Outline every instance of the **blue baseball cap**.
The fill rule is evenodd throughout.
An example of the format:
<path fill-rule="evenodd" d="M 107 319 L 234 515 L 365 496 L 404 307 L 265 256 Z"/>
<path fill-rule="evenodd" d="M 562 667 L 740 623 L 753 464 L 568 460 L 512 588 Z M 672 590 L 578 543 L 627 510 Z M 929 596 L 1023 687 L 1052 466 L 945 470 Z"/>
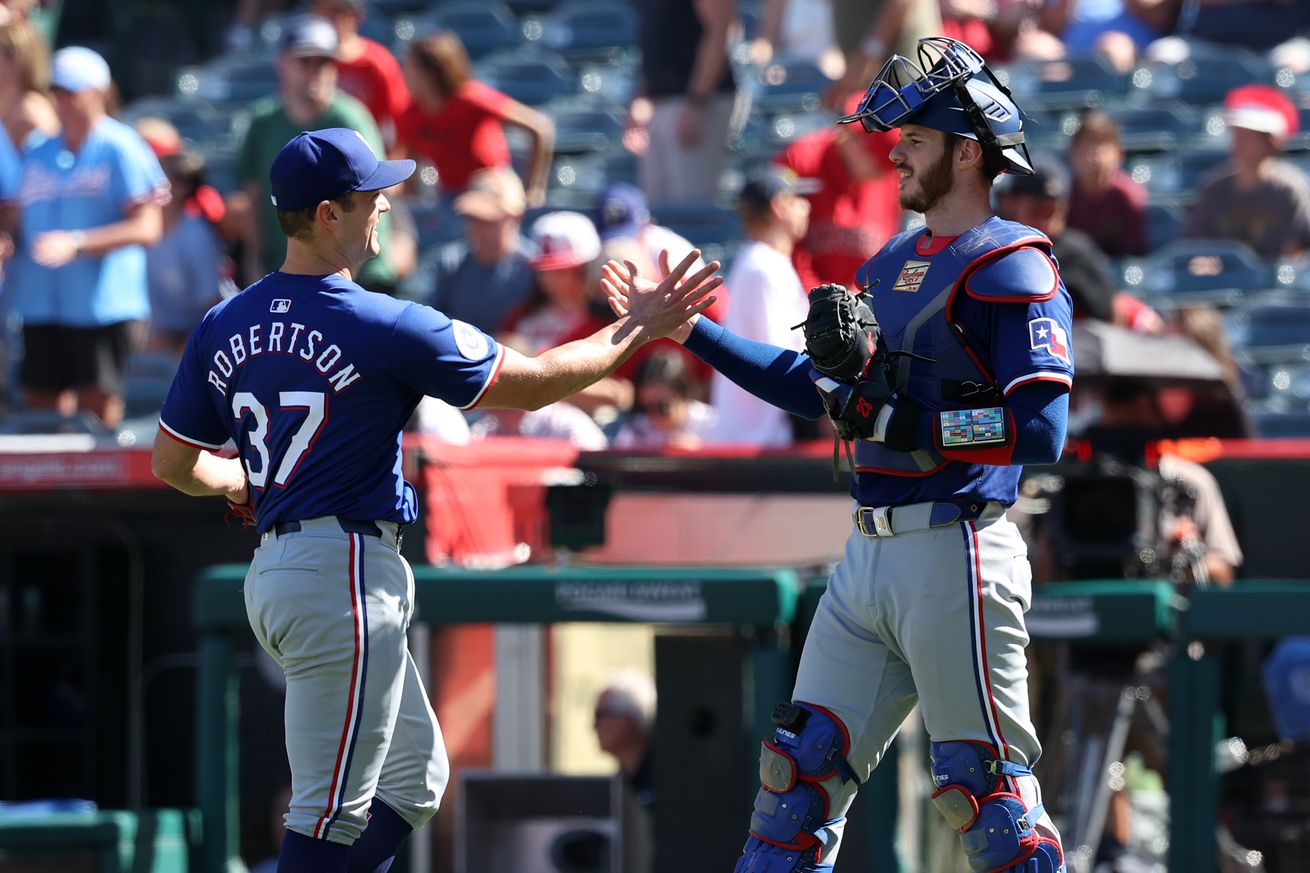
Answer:
<path fill-rule="evenodd" d="M 791 193 L 799 196 L 816 192 L 818 188 L 817 180 L 800 178 L 788 168 L 770 164 L 752 169 L 745 175 L 742 186 L 738 193 L 738 202 L 756 210 L 766 209 L 775 197 L 785 193 Z"/>
<path fill-rule="evenodd" d="M 639 188 L 627 183 L 616 182 L 609 184 L 602 192 L 598 203 L 596 223 L 603 241 L 623 237 L 634 237 L 652 220 L 646 196 Z"/>
<path fill-rule="evenodd" d="M 360 133 L 349 128 L 331 128 L 300 133 L 282 148 L 270 167 L 271 197 L 273 204 L 278 211 L 293 212 L 310 208 L 325 200 L 334 199 L 352 191 L 377 191 L 397 185 L 411 176 L 417 166 L 413 160 L 380 160 Z"/>

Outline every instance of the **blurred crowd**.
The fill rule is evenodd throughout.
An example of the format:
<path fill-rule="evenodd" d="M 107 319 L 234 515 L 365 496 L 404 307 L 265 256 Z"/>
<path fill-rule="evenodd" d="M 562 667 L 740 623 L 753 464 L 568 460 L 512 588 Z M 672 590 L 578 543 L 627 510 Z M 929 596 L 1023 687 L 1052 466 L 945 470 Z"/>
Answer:
<path fill-rule="evenodd" d="M 895 138 L 829 123 L 854 105 L 892 51 L 912 56 L 918 37 L 941 32 L 966 40 L 1007 71 L 1024 107 L 1051 108 L 1043 90 L 1052 70 L 1124 74 L 1137 68 L 1177 71 L 1233 51 L 1267 66 L 1269 77 L 1231 65 L 1212 110 L 1225 156 L 1167 205 L 1129 159 L 1141 123 L 1093 99 L 1028 129 L 1039 156 L 1036 176 L 1003 178 L 995 189 L 997 211 L 1050 235 L 1079 317 L 1145 335 L 1186 337 L 1216 361 L 1223 375 L 1204 384 L 1154 385 L 1161 436 L 1256 437 L 1248 394 L 1267 394 L 1271 370 L 1243 366 L 1229 345 L 1233 316 L 1222 299 L 1152 295 L 1151 257 L 1165 242 L 1195 240 L 1182 271 L 1224 271 L 1227 254 L 1298 274 L 1310 243 L 1310 185 L 1302 162 L 1301 116 L 1310 104 L 1295 83 L 1310 70 L 1310 5 L 1270 0 L 634 0 L 633 79 L 617 138 L 636 170 L 605 178 L 584 196 L 559 188 L 558 114 L 483 81 L 457 26 L 415 31 L 399 42 L 368 22 L 381 13 L 364 0 L 240 1 L 232 10 L 222 58 L 268 57 L 268 92 L 245 107 L 229 163 L 220 167 L 181 130 L 176 101 L 153 113 L 149 96 L 123 107 L 103 53 L 76 44 L 49 51 L 55 30 L 40 26 L 41 3 L 0 4 L 0 220 L 4 315 L 0 430 L 113 429 L 152 417 L 190 331 L 212 304 L 280 265 L 284 244 L 268 191 L 267 168 L 278 149 L 300 129 L 352 127 L 380 153 L 416 158 L 424 168 L 410 188 L 396 191 L 380 226 L 382 253 L 355 278 L 371 290 L 420 300 L 531 353 L 588 333 L 612 315 L 603 300 L 599 265 L 614 258 L 653 278 L 695 246 L 722 260 L 727 284 L 711 315 L 751 339 L 798 348 L 807 288 L 824 283 L 853 285 L 856 268 L 891 236 L 917 222 L 897 205 L 897 176 L 887 154 Z M 828 434 L 827 425 L 794 420 L 743 392 L 667 341 L 649 347 L 605 381 L 566 401 L 529 414 L 465 413 L 425 400 L 412 427 L 456 443 L 507 434 L 567 439 L 583 449 L 692 449 L 711 444 L 779 448 Z M 777 122 L 769 110 L 780 70 L 811 120 L 742 155 L 752 124 Z M 697 238 L 706 216 L 730 223 L 729 237 Z M 1080 421 L 1095 422 L 1101 403 L 1075 397 Z M 270 22 L 278 23 L 266 55 L 257 54 Z M 425 229 L 434 214 L 443 222 L 437 243 Z M 1161 207 L 1175 220 L 1160 231 Z"/>

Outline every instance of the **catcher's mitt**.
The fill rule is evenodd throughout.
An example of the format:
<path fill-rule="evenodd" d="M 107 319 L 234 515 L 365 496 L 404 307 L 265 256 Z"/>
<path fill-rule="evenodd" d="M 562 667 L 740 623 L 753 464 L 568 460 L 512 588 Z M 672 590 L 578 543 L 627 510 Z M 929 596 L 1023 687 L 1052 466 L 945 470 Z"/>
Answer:
<path fill-rule="evenodd" d="M 866 299 L 852 294 L 842 285 L 826 284 L 809 290 L 809 314 L 802 325 L 806 350 L 815 369 L 824 374 L 842 382 L 873 381 L 889 389 L 892 381 L 887 371 L 888 361 L 879 325 Z"/>

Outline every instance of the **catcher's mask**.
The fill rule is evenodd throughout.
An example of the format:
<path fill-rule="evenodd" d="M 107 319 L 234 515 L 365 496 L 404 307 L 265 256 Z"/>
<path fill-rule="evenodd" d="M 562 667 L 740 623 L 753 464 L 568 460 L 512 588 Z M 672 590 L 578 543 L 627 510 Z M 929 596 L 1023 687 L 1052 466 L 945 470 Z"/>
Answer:
<path fill-rule="evenodd" d="M 980 55 L 965 43 L 946 37 L 928 37 L 918 41 L 918 64 L 898 54 L 891 57 L 877 75 L 854 113 L 837 119 L 839 124 L 859 121 L 867 132 L 887 131 L 910 123 L 976 140 L 981 144 L 988 169 L 1027 175 L 1033 172 L 1023 132 L 1022 117 L 1008 90 L 996 78 Z"/>

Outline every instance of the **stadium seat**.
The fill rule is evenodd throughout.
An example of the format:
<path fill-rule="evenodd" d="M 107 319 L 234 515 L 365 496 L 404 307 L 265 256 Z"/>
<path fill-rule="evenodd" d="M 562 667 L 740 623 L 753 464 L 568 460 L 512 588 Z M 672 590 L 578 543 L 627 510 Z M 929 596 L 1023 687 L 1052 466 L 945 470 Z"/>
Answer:
<path fill-rule="evenodd" d="M 525 104 L 537 106 L 578 92 L 579 84 L 577 78 L 562 57 L 555 53 L 526 47 L 515 51 L 500 52 L 483 58 L 476 66 L 477 75 L 486 83 Z"/>
<path fill-rule="evenodd" d="M 600 101 L 561 98 L 539 108 L 555 122 L 555 153 L 563 155 L 582 154 L 621 148 L 620 142 L 624 121 L 613 108 Z"/>
<path fill-rule="evenodd" d="M 779 59 L 757 70 L 743 85 L 751 96 L 752 104 L 762 110 L 772 113 L 787 111 L 818 111 L 820 94 L 833 82 L 814 61 L 807 59 Z"/>
<path fill-rule="evenodd" d="M 998 77 L 1007 83 L 1017 102 L 1026 109 L 1056 111 L 1109 105 L 1121 101 L 1128 92 L 1128 79 L 1126 75 L 1110 69 L 1093 57 L 1048 61 L 1022 62 L 1009 65 L 998 72 Z"/>
<path fill-rule="evenodd" d="M 1224 46 L 1221 57 L 1211 57 L 1206 50 L 1193 45 L 1191 56 L 1176 63 L 1150 62 L 1133 71 L 1130 78 L 1133 91 L 1129 98 L 1149 103 L 1162 99 L 1178 100 L 1194 106 L 1204 106 L 1221 103 L 1228 92 L 1234 88 L 1257 82 L 1276 85 L 1278 78 L 1271 65 L 1252 54 Z"/>
<path fill-rule="evenodd" d="M 1145 220 L 1148 252 L 1155 252 L 1164 245 L 1177 239 L 1185 222 L 1186 214 L 1180 206 L 1168 203 L 1148 203 L 1145 213 Z"/>
<path fill-rule="evenodd" d="M 1145 187 L 1152 202 L 1190 202 L 1196 195 L 1197 189 L 1207 173 L 1223 164 L 1228 158 L 1228 152 L 1210 149 L 1202 150 L 1183 149 L 1158 154 L 1144 155 L 1129 155 L 1126 161 L 1126 169 L 1133 179 Z"/>
<path fill-rule="evenodd" d="M 458 239 L 463 235 L 463 219 L 454 210 L 452 201 L 447 198 L 440 198 L 433 202 L 420 202 L 412 199 L 406 202 L 415 226 L 418 250 L 423 252 L 434 246 Z"/>
<path fill-rule="evenodd" d="M 1272 265 L 1259 258 L 1246 244 L 1234 240 L 1180 239 L 1167 244 L 1151 255 L 1140 260 L 1141 273 L 1137 283 L 1129 282 L 1129 290 L 1155 298 L 1173 298 L 1165 305 L 1177 305 L 1184 302 L 1208 302 L 1227 307 L 1240 301 L 1245 294 L 1269 289 L 1274 281 Z"/>
<path fill-rule="evenodd" d="M 508 6 L 500 2 L 476 0 L 460 0 L 460 2 L 442 3 L 435 6 L 430 11 L 409 19 L 398 19 L 396 25 L 398 48 L 403 49 L 403 43 L 426 36 L 437 30 L 449 30 L 458 35 L 470 58 L 476 60 L 496 52 L 510 50 L 522 43 L 522 36 L 518 20 Z"/>
<path fill-rule="evenodd" d="M 1295 363 L 1310 360 L 1310 304 L 1295 302 L 1288 302 L 1253 302 L 1236 307 L 1229 312 L 1225 321 L 1229 340 L 1235 352 L 1239 352 L 1246 358 L 1262 365 Z"/>
<path fill-rule="evenodd" d="M 240 186 L 236 173 L 236 164 L 239 145 L 235 144 L 221 145 L 201 145 L 199 150 L 206 160 L 205 181 L 224 195 L 235 192 Z"/>
<path fill-rule="evenodd" d="M 237 105 L 247 104 L 259 98 L 274 95 L 278 92 L 278 79 L 275 54 L 262 51 L 221 56 L 206 65 L 180 68 L 176 76 L 174 88 L 177 95 L 184 99 L 199 99 L 207 101 L 221 110 Z"/>
<path fill-rule="evenodd" d="M 1266 396 L 1287 398 L 1290 403 L 1310 404 L 1310 363 L 1303 362 L 1272 366 L 1266 369 L 1268 377 Z"/>
<path fill-rule="evenodd" d="M 754 105 L 746 122 L 733 144 L 736 149 L 747 154 L 766 153 L 767 157 L 771 157 L 795 139 L 801 136 L 834 124 L 835 114 L 829 110 L 768 112 Z"/>
<path fill-rule="evenodd" d="M 171 380 L 178 369 L 179 363 L 178 356 L 165 352 L 156 352 L 142 351 L 135 354 L 130 358 L 124 373 L 124 378 L 167 378 Z"/>
<path fill-rule="evenodd" d="M 79 434 L 101 437 L 109 436 L 110 432 L 97 417 L 87 412 L 76 413 L 68 417 L 52 410 L 40 410 L 22 409 L 9 414 L 0 421 L 0 435 Z"/>
<path fill-rule="evenodd" d="M 636 15 L 629 6 L 600 0 L 583 0 L 561 4 L 540 20 L 540 40 L 544 46 L 559 53 L 574 63 L 612 58 L 631 53 L 638 39 Z M 537 31 L 529 30 L 525 21 L 525 33 L 530 39 Z"/>
<path fill-rule="evenodd" d="M 244 109 L 225 108 L 220 109 L 201 99 L 186 100 L 168 96 L 151 96 L 138 99 L 125 106 L 120 113 L 120 120 L 130 125 L 144 117 L 161 118 L 171 123 L 178 131 L 182 138 L 202 147 L 206 145 L 234 143 L 242 137 L 249 117 Z"/>
<path fill-rule="evenodd" d="M 152 376 L 137 376 L 124 379 L 123 388 L 124 414 L 125 419 L 133 419 L 145 417 L 158 413 L 169 392 L 172 382 L 171 373 L 168 377 Z"/>
<path fill-rule="evenodd" d="M 638 62 L 632 53 L 618 55 L 601 63 L 584 63 L 579 67 L 578 80 L 583 93 L 625 108 L 629 104 L 635 90 Z"/>
<path fill-rule="evenodd" d="M 1148 106 L 1119 104 L 1105 107 L 1105 112 L 1118 124 L 1122 148 L 1129 154 L 1169 151 L 1205 136 L 1204 118 L 1197 109 L 1177 101 L 1160 100 Z M 1062 121 L 1062 131 L 1071 136 L 1076 130 L 1078 123 L 1076 115 L 1067 115 Z"/>
<path fill-rule="evenodd" d="M 1284 403 L 1280 397 L 1272 400 L 1253 403 L 1248 406 L 1248 414 L 1259 436 L 1265 438 L 1303 438 L 1310 437 L 1310 410 L 1303 404 L 1297 407 Z"/>
<path fill-rule="evenodd" d="M 712 245 L 726 245 L 740 240 L 744 237 L 736 212 L 708 202 L 684 204 L 652 206 L 653 221 L 668 227 L 702 249 Z"/>

